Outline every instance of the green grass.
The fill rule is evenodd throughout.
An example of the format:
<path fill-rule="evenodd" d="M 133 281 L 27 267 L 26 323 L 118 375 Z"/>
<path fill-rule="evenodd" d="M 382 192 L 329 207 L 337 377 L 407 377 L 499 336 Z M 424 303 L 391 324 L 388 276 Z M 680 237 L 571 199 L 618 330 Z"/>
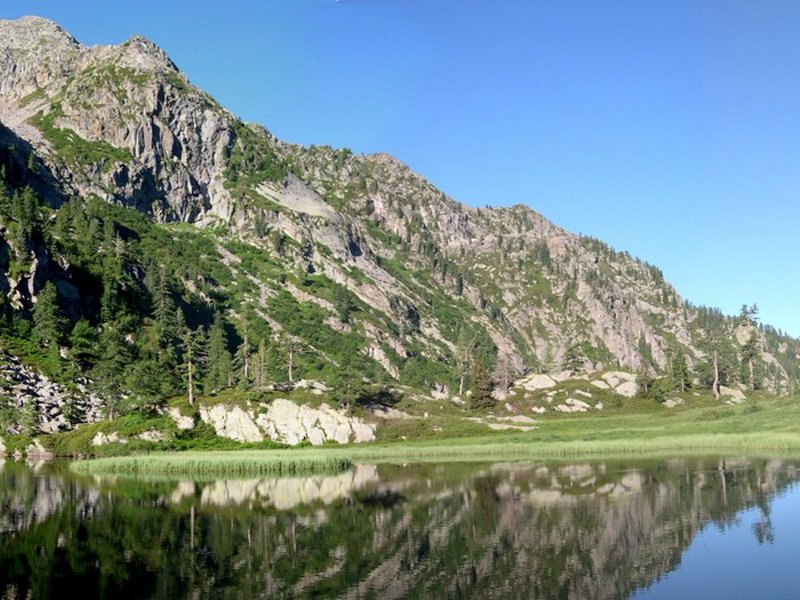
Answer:
<path fill-rule="evenodd" d="M 104 141 L 89 141 L 79 136 L 75 131 L 65 128 L 58 128 L 55 124 L 57 118 L 63 114 L 60 104 L 54 104 L 46 115 L 41 112 L 30 119 L 30 123 L 37 128 L 52 146 L 57 155 L 61 157 L 67 164 L 80 166 L 89 165 L 100 165 L 104 173 L 110 171 L 117 162 L 131 162 L 133 158 L 129 150 L 125 148 L 118 148 Z"/>
<path fill-rule="evenodd" d="M 247 450 L 223 452 L 191 452 L 106 458 L 75 462 L 70 467 L 78 473 L 131 476 L 240 477 L 267 475 L 334 473 L 348 469 L 355 463 L 459 462 L 583 459 L 606 457 L 698 456 L 737 455 L 753 456 L 800 455 L 800 436 L 787 434 L 707 434 L 645 439 L 626 439 L 549 442 L 533 441 L 530 434 L 500 437 L 448 440 L 444 443 L 422 443 L 383 445 L 369 445 L 322 449 L 268 450 Z"/>
<path fill-rule="evenodd" d="M 353 463 L 345 457 L 318 450 L 304 451 L 269 451 L 205 452 L 190 452 L 167 454 L 156 454 L 122 457 L 112 457 L 72 463 L 71 469 L 82 474 L 144 475 L 207 476 L 242 476 L 334 473 L 346 470 L 352 467 Z"/>
<path fill-rule="evenodd" d="M 205 475 L 210 470 L 221 475 L 239 474 L 240 462 L 274 464 L 263 468 L 272 473 L 301 472 L 322 460 L 378 463 L 521 460 L 539 459 L 544 460 L 651 456 L 658 457 L 735 454 L 753 456 L 800 455 L 800 403 L 797 398 L 776 398 L 758 397 L 738 406 L 721 405 L 709 399 L 687 395 L 687 405 L 669 410 L 651 400 L 627 400 L 621 408 L 583 414 L 548 415 L 538 419 L 536 430 L 526 432 L 514 431 L 490 432 L 483 425 L 463 420 L 464 415 L 445 406 L 437 416 L 432 411 L 429 418 L 383 422 L 378 429 L 379 443 L 314 448 L 233 450 L 226 452 L 160 454 L 86 463 L 99 472 L 113 467 L 115 473 L 129 464 L 142 473 L 163 473 L 176 463 L 182 474 Z"/>

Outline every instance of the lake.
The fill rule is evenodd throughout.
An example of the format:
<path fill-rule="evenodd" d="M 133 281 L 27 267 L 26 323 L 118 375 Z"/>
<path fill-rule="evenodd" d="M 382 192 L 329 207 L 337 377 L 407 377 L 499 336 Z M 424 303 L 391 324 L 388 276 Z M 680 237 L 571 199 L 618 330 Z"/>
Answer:
<path fill-rule="evenodd" d="M 794 461 L 729 458 L 551 463 L 359 465 L 352 471 L 327 476 L 192 481 L 164 480 L 146 481 L 75 476 L 61 463 L 32 466 L 6 461 L 0 468 L 0 598 L 100 597 L 113 598 L 524 598 L 798 598 L 797 565 L 800 554 L 800 470 Z"/>

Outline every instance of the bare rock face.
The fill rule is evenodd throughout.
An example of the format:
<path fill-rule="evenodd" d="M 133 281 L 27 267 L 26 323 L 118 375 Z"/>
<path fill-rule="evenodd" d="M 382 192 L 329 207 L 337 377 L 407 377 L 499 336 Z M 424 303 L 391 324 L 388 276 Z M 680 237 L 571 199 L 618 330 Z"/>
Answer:
<path fill-rule="evenodd" d="M 100 163 L 78 164 L 68 158 L 61 171 L 73 193 L 97 195 L 108 200 L 132 206 L 165 221 L 193 221 L 216 216 L 227 220 L 231 206 L 230 197 L 224 187 L 225 160 L 235 136 L 231 124 L 235 119 L 204 94 L 195 89 L 161 49 L 148 40 L 137 36 L 118 46 L 86 48 L 53 22 L 38 18 L 26 18 L 16 21 L 0 21 L 0 105 L 0 118 L 12 125 L 26 123 L 19 133 L 59 162 L 60 136 L 73 135 L 103 156 Z M 40 131 L 33 134 L 30 124 Z"/>
<path fill-rule="evenodd" d="M 306 439 L 314 445 L 320 445 L 329 440 L 344 444 L 352 442 L 359 443 L 375 440 L 375 426 L 355 417 L 350 417 L 324 403 L 318 408 L 300 406 L 288 400 L 276 399 L 271 402 L 266 411 L 258 411 L 254 408 L 246 410 L 238 406 L 228 406 L 220 404 L 200 408 L 200 418 L 214 427 L 217 435 L 244 442 L 259 442 L 267 439 L 295 446 Z"/>
<path fill-rule="evenodd" d="M 7 402 L 17 416 L 28 414 L 27 419 L 32 422 L 24 425 L 35 428 L 34 433 L 52 433 L 71 429 L 72 425 L 65 414 L 70 411 L 80 415 L 82 421 L 93 422 L 100 419 L 100 401 L 87 391 L 85 384 L 80 384 L 77 390 L 77 394 L 69 393 L 61 386 L 21 363 L 15 356 L 0 350 L 0 402 Z M 23 422 L 8 424 L 7 433 L 23 433 Z"/>
<path fill-rule="evenodd" d="M 99 431 L 93 438 L 91 442 L 92 446 L 98 447 L 108 444 L 128 444 L 128 439 L 123 437 L 117 432 L 111 432 L 107 434 Z"/>
<path fill-rule="evenodd" d="M 208 407 L 201 407 L 200 416 L 203 421 L 213 426 L 218 436 L 224 437 L 242 442 L 263 442 L 264 436 L 262 432 L 254 422 L 251 414 L 237 406 L 229 407 L 219 404 Z"/>
<path fill-rule="evenodd" d="M 190 416 L 182 415 L 178 408 L 173 407 L 168 409 L 168 413 L 175 423 L 178 429 L 183 431 L 187 430 L 191 430 L 194 426 L 194 419 Z"/>
<path fill-rule="evenodd" d="M 300 303 L 313 303 L 327 315 L 326 325 L 339 332 L 357 331 L 365 338 L 360 351 L 396 381 L 403 378 L 403 361 L 421 356 L 452 366 L 458 350 L 458 322 L 476 330 L 498 357 L 495 380 L 513 381 L 529 373 L 552 373 L 527 377 L 527 390 L 545 389 L 571 374 L 619 368 L 626 373 L 651 364 L 662 372 L 668 365 L 668 355 L 677 344 L 691 369 L 708 360 L 702 346 L 709 335 L 697 309 L 685 303 L 656 268 L 593 239 L 566 232 L 526 206 L 479 209 L 459 204 L 397 159 L 385 154 L 357 155 L 343 149 L 298 146 L 279 141 L 261 126 L 243 123 L 189 80 L 157 45 L 137 35 L 116 46 L 85 47 L 53 22 L 35 17 L 0 23 L 0 142 L 5 129 L 35 152 L 54 181 L 46 189 L 58 202 L 73 195 L 94 196 L 141 211 L 158 223 L 185 222 L 224 231 L 221 235 L 270 254 L 284 273 L 315 273 L 347 289 L 374 313 L 363 311 L 344 324 L 328 297 L 282 280 L 279 285 L 264 280 L 262 272 L 247 272 L 234 253 L 221 258 L 227 268 L 241 270 L 259 292 L 248 299 L 275 331 L 281 329 L 268 312 L 270 294 L 286 290 Z M 761 358 L 772 374 L 760 384 L 775 391 L 792 388 L 785 367 L 792 351 L 769 349 L 758 327 L 726 325 L 723 333 L 740 346 L 755 334 Z M 55 278 L 37 254 L 34 272 L 13 282 L 0 270 L 0 291 L 19 305 L 33 298 L 43 277 Z M 590 382 L 629 397 L 635 393 L 635 382 L 597 380 Z M 256 437 L 255 431 L 235 418 L 232 428 L 244 437 Z M 441 396 L 453 382 L 425 382 Z M 321 435 L 311 426 L 311 437 L 317 441 Z M 72 284 L 63 278 L 58 289 Z"/>

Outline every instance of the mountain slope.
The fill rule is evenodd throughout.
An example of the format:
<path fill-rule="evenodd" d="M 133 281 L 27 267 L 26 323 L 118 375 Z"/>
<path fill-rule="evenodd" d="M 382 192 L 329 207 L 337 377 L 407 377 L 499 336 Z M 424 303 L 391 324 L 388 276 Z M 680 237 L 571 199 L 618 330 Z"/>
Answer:
<path fill-rule="evenodd" d="M 188 81 L 160 48 L 139 36 L 110 47 L 85 47 L 51 21 L 30 17 L 0 23 L 0 160 L 7 197 L 0 212 L 0 286 L 5 302 L 6 342 L 68 386 L 88 373 L 100 396 L 158 399 L 183 390 L 194 337 L 209 356 L 197 382 L 206 392 L 236 384 L 248 387 L 299 376 L 322 379 L 347 392 L 359 373 L 371 382 L 402 383 L 421 392 L 460 393 L 478 357 L 502 385 L 526 372 L 579 371 L 616 367 L 675 376 L 676 364 L 685 364 L 695 386 L 709 382 L 712 354 L 717 353 L 723 382 L 787 393 L 796 383 L 798 342 L 748 317 L 734 318 L 687 304 L 655 268 L 596 240 L 567 233 L 525 206 L 478 209 L 459 204 L 397 160 L 384 154 L 364 156 L 326 147 L 305 148 L 279 141 L 261 126 L 244 123 Z M 40 297 L 48 282 L 54 283 L 57 326 L 43 333 Z M 111 377 L 115 368 L 134 375 Z M 79 353 L 80 342 L 96 349 Z"/>

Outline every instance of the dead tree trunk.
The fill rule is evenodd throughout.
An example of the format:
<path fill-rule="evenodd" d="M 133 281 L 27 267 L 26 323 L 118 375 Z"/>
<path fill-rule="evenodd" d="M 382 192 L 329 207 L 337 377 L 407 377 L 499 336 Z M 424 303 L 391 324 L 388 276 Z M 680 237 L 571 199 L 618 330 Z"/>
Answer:
<path fill-rule="evenodd" d="M 714 350 L 713 355 L 713 374 L 714 378 L 712 384 L 712 390 L 715 398 L 718 402 L 720 399 L 720 386 L 719 375 L 718 354 L 717 350 Z"/>

